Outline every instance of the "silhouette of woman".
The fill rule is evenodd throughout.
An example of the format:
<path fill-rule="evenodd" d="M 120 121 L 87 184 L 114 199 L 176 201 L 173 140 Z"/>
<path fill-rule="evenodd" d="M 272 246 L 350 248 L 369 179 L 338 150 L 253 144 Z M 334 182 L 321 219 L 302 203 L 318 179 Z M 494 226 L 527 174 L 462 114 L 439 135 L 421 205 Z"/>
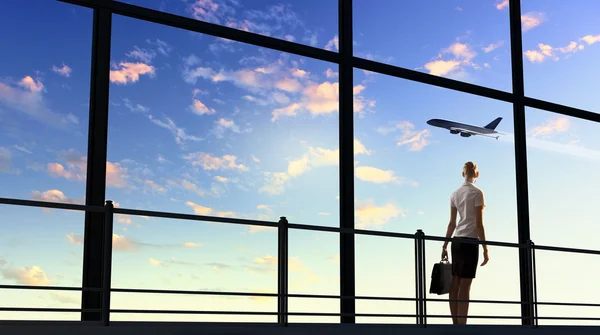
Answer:
<path fill-rule="evenodd" d="M 485 205 L 484 192 L 473 184 L 480 175 L 476 164 L 470 161 L 464 164 L 462 175 L 465 179 L 464 183 L 451 195 L 450 204 L 451 211 L 450 220 L 447 229 L 446 238 L 454 237 L 451 247 L 452 272 L 453 276 L 449 297 L 450 312 L 452 316 L 453 324 L 466 324 L 468 313 L 471 283 L 475 277 L 479 258 L 479 248 L 477 244 L 465 243 L 467 239 L 478 239 L 485 242 L 485 231 L 483 223 L 483 210 Z M 487 265 L 489 259 L 487 245 L 483 244 L 483 251 L 484 259 L 481 266 Z M 448 241 L 442 247 L 442 259 L 448 259 L 447 249 Z M 460 216 L 460 220 L 457 224 L 457 212 Z M 464 302 L 457 302 L 452 300 L 467 300 Z"/>

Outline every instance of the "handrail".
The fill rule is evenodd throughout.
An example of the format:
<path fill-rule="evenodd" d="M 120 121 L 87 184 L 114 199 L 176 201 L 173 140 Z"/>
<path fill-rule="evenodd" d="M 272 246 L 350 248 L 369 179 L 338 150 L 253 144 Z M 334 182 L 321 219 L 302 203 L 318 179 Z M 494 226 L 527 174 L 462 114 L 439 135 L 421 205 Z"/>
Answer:
<path fill-rule="evenodd" d="M 9 205 L 13 205 L 31 207 L 37 207 L 53 209 L 60 209 L 81 211 L 94 212 L 105 212 L 105 208 L 100 206 L 94 206 L 78 204 L 74 204 L 54 202 L 39 201 L 19 199 L 5 198 L 0 198 L 0 204 Z"/>

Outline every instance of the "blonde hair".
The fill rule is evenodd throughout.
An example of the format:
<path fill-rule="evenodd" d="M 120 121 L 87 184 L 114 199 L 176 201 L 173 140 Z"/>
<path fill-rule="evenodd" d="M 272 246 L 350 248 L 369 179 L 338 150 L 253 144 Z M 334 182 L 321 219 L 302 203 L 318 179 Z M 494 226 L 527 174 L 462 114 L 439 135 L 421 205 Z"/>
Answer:
<path fill-rule="evenodd" d="M 478 169 L 477 164 L 471 161 L 469 161 L 465 163 L 463 169 L 464 176 L 467 178 L 475 178 L 478 172 Z"/>

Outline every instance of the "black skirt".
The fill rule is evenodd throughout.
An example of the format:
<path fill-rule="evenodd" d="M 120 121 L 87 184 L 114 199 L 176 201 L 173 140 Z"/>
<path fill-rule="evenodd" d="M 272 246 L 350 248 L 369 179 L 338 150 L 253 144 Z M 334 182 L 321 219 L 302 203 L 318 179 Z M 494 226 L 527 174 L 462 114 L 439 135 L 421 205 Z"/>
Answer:
<path fill-rule="evenodd" d="M 470 279 L 475 278 L 478 264 L 479 254 L 479 245 L 477 244 L 461 242 L 461 240 L 479 240 L 475 238 L 460 237 L 453 241 L 451 247 L 452 274 L 457 277 Z"/>

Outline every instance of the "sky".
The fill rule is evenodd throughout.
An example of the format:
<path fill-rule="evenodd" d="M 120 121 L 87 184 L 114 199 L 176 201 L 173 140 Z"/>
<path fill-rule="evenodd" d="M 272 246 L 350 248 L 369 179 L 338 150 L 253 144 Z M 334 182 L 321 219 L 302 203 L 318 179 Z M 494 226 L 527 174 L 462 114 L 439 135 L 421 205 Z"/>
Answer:
<path fill-rule="evenodd" d="M 285 215 L 290 222 L 339 227 L 338 128 L 338 65 L 114 15 L 112 31 L 106 197 L 119 207 L 273 221 Z M 484 216 L 488 240 L 517 242 L 516 196 L 512 104 L 354 69 L 355 222 L 357 228 L 410 233 L 422 228 L 427 235 L 444 235 L 448 221 L 450 194 L 462 184 L 461 169 L 465 161 L 476 161 L 482 174 L 476 184 L 484 191 L 487 205 Z M 92 10 L 53 1 L 9 1 L 0 14 L 0 37 L 0 44 L 9 46 L 0 55 L 0 197 L 83 204 L 85 193 L 91 56 Z M 354 0 L 354 56 L 511 92 L 509 19 L 507 0 L 407 2 Z M 258 227 L 121 215 L 115 217 L 112 287 L 276 293 L 277 287 L 277 236 L 275 230 Z M 538 244 L 596 249 L 600 210 L 596 207 L 600 142 L 595 123 L 527 107 L 526 116 L 531 237 Z M 593 16 L 600 8 L 596 1 L 522 1 L 523 54 L 526 96 L 597 112 L 600 106 L 592 91 L 600 77 L 600 30 Z M 84 213 L 1 205 L 0 284 L 81 286 Z M 337 1 L 128 0 L 133 4 L 338 52 Z M 413 241 L 367 236 L 356 236 L 356 295 L 414 297 L 414 260 Z M 339 295 L 339 237 L 332 233 L 291 230 L 289 243 L 290 293 Z M 537 256 L 539 301 L 594 302 L 600 298 L 589 273 L 590 256 L 539 252 Z M 276 311 L 276 299 L 114 293 L 112 308 Z M 472 289 L 472 299 L 520 300 L 517 250 L 490 246 L 490 263 L 479 270 Z M 79 308 L 81 296 L 77 292 L 0 290 L 4 306 Z M 425 123 L 434 117 L 484 126 L 499 116 L 504 118 L 497 129 L 503 135 L 497 140 L 485 137 L 463 138 Z M 360 301 L 356 303 L 358 313 L 414 314 L 414 302 Z M 232 321 L 227 316 L 114 314 L 112 320 Z M 336 299 L 290 299 L 290 311 L 340 312 Z M 519 306 L 473 304 L 469 312 L 475 315 L 519 315 Z M 0 319 L 79 319 L 79 314 L 1 313 Z M 539 308 L 540 316 L 597 315 L 592 309 Z M 441 243 L 427 242 L 427 270 L 437 261 Z M 290 317 L 290 322 L 339 322 L 333 317 Z M 360 318 L 357 322 L 414 322 L 414 318 Z M 430 302 L 428 312 L 447 316 L 447 304 Z M 276 321 L 276 316 L 240 316 L 235 321 Z M 515 320 L 477 320 L 471 323 L 519 323 Z M 430 318 L 429 323 L 450 323 L 446 318 Z"/>

